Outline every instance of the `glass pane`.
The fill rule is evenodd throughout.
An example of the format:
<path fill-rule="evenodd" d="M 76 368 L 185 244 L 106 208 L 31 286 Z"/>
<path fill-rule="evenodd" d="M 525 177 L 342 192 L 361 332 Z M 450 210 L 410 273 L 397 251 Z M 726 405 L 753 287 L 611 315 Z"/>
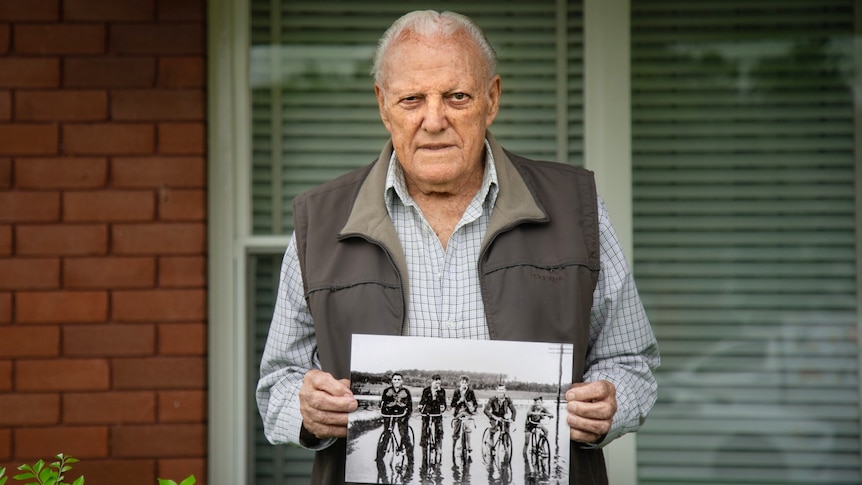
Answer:
<path fill-rule="evenodd" d="M 258 371 L 272 314 L 279 278 L 282 255 L 257 254 L 248 257 L 248 269 L 249 321 L 254 323 L 252 340 L 254 347 L 249 368 L 250 396 L 254 396 L 254 390 L 258 377 Z M 311 471 L 312 453 L 304 449 L 286 446 L 270 446 L 264 435 L 262 422 L 257 412 L 256 402 L 251 404 L 251 420 L 254 424 L 254 451 L 252 476 L 256 485 L 274 485 L 307 484 Z"/>
<path fill-rule="evenodd" d="M 824 1 L 692 2 L 632 1 L 632 84 L 634 231 L 634 274 L 661 346 L 663 364 L 658 373 L 659 400 L 638 438 L 639 483 L 764 484 L 854 484 L 860 481 L 856 250 L 853 36 L 854 1 Z"/>

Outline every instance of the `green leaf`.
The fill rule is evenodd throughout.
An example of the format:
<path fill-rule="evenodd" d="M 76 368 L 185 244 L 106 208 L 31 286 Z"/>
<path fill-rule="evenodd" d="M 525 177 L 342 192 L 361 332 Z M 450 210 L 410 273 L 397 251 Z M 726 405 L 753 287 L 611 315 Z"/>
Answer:
<path fill-rule="evenodd" d="M 177 485 L 175 481 L 165 479 L 157 478 L 158 482 L 159 482 L 158 485 Z"/>
<path fill-rule="evenodd" d="M 70 456 L 65 458 L 65 463 L 70 464 L 78 463 L 80 461 Z"/>
<path fill-rule="evenodd" d="M 16 475 L 13 477 L 15 480 L 22 481 L 29 479 L 36 478 L 36 475 L 32 474 L 34 473 L 24 473 Z"/>
<path fill-rule="evenodd" d="M 190 475 L 190 476 L 183 480 L 180 484 L 181 485 L 194 485 L 196 482 L 194 475 Z"/>
<path fill-rule="evenodd" d="M 72 485 L 84 485 L 84 478 L 85 477 L 81 476 L 75 480 Z M 2 485 L 1 483 L 0 485 Z"/>
<path fill-rule="evenodd" d="M 57 474 L 50 468 L 45 468 L 41 470 L 38 476 L 38 481 L 44 485 L 52 485 L 56 482 Z"/>

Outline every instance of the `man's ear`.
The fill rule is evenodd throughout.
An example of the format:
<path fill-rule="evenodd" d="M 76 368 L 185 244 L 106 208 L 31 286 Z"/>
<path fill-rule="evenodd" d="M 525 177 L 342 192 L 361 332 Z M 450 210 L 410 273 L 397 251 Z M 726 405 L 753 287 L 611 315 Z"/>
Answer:
<path fill-rule="evenodd" d="M 388 128 L 390 128 L 388 113 L 386 109 L 385 102 L 385 96 L 381 87 L 377 84 L 374 85 L 375 95 L 377 99 L 379 114 L 382 122 L 387 130 L 388 131 L 392 131 Z"/>
<path fill-rule="evenodd" d="M 486 126 L 490 126 L 495 119 L 499 111 L 501 92 L 501 78 L 499 75 L 495 75 L 489 83 L 488 87 L 489 109 L 486 118 Z"/>

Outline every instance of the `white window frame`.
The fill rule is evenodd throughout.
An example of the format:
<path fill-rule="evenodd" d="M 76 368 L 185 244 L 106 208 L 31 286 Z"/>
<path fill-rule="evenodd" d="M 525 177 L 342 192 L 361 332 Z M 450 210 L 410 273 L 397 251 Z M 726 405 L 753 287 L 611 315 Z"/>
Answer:
<path fill-rule="evenodd" d="M 247 0 L 208 0 L 208 245 L 208 350 L 208 417 L 208 482 L 215 485 L 251 483 L 249 438 L 254 426 L 249 422 L 250 410 L 254 409 L 254 395 L 249 395 L 250 377 L 247 367 L 252 347 L 247 313 L 246 276 L 247 255 L 259 251 L 278 252 L 288 245 L 288 236 L 252 236 L 249 217 L 250 141 L 248 69 L 249 21 Z M 603 195 L 627 258 L 632 259 L 632 238 L 629 59 L 629 0 L 584 0 L 585 50 L 585 163 L 596 175 L 599 193 Z M 611 483 L 618 485 L 636 484 L 635 435 L 627 435 L 610 445 L 606 451 Z"/>

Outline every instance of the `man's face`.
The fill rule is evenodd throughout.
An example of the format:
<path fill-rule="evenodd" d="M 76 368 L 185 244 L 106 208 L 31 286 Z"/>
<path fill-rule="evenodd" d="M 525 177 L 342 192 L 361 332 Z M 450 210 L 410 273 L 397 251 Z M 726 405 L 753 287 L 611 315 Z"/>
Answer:
<path fill-rule="evenodd" d="M 501 85 L 499 75 L 489 81 L 478 47 L 463 32 L 447 38 L 425 38 L 410 34 L 393 42 L 384 65 L 381 85 L 375 85 L 381 119 L 391 135 L 395 151 L 402 166 L 409 190 L 416 188 L 425 193 L 456 193 L 478 174 L 480 181 L 484 168 L 484 143 L 486 128 L 492 124 L 498 112 Z"/>
<path fill-rule="evenodd" d="M 396 375 L 391 378 L 392 386 L 396 388 L 400 388 L 403 380 L 401 376 L 397 375 Z"/>
<path fill-rule="evenodd" d="M 497 397 L 502 399 L 506 394 L 506 388 L 503 386 L 498 386 L 497 389 Z"/>
<path fill-rule="evenodd" d="M 441 380 L 439 379 L 433 379 L 431 385 L 432 389 L 436 391 L 437 390 L 439 390 L 441 386 Z"/>

